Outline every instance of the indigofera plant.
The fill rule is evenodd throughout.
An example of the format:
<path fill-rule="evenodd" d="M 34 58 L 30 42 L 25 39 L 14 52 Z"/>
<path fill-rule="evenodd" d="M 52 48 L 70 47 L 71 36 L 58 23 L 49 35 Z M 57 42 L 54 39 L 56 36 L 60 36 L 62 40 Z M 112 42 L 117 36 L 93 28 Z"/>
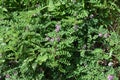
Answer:
<path fill-rule="evenodd" d="M 113 30 L 109 26 L 113 25 L 114 20 L 118 19 L 119 14 L 120 10 L 116 0 L 108 0 L 110 1 L 104 0 L 105 1 L 100 0 L 96 1 L 97 0 L 45 0 L 47 1 L 42 0 L 40 1 L 36 0 L 28 1 L 22 0 L 21 2 L 14 0 L 9 1 L 3 0 L 4 4 L 0 0 L 0 9 L 3 8 L 7 11 L 3 11 L 0 15 L 0 73 L 1 79 L 20 80 L 106 80 L 108 77 L 108 80 L 113 80 L 113 76 L 108 74 L 114 74 L 114 79 L 118 79 L 120 77 L 115 76 L 120 67 L 119 63 L 120 59 L 119 60 L 120 42 L 119 35 Z M 109 76 L 106 78 L 107 74 Z"/>

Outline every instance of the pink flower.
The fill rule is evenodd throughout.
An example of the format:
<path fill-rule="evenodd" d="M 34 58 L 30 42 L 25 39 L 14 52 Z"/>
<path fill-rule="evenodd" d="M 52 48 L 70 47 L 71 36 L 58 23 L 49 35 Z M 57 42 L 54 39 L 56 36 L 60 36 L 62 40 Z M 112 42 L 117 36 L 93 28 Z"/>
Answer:
<path fill-rule="evenodd" d="M 112 75 L 108 75 L 107 79 L 108 77 L 108 80 L 113 80 L 114 76 Z"/>
<path fill-rule="evenodd" d="M 51 39 L 48 37 L 46 37 L 45 40 L 48 41 Z"/>
<path fill-rule="evenodd" d="M 51 38 L 50 41 L 53 42 L 54 42 L 54 38 Z"/>
<path fill-rule="evenodd" d="M 74 27 L 74 31 L 75 29 L 77 31 L 79 26 L 78 25 L 74 25 L 73 29 Z"/>
<path fill-rule="evenodd" d="M 59 42 L 60 41 L 60 37 L 58 37 L 55 39 Z"/>
<path fill-rule="evenodd" d="M 99 33 L 98 36 L 101 37 L 104 35 L 101 33 Z"/>
<path fill-rule="evenodd" d="M 10 78 L 10 75 L 8 74 L 7 73 L 5 77 L 7 78 Z"/>
<path fill-rule="evenodd" d="M 59 23 L 58 25 L 57 23 L 55 31 L 58 32 L 59 32 L 61 27 Z"/>
<path fill-rule="evenodd" d="M 109 34 L 107 32 L 105 35 L 104 33 L 104 38 L 108 38 L 109 36 Z"/>

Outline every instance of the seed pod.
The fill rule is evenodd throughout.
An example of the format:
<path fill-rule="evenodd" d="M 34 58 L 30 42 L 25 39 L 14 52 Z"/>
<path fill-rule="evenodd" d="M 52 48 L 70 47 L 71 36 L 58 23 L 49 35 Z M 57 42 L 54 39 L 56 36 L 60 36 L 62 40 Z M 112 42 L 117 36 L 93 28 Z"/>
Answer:
<path fill-rule="evenodd" d="M 116 57 L 112 55 L 112 56 L 113 68 L 119 67 L 120 65 L 119 61 Z"/>
<path fill-rule="evenodd" d="M 99 65 L 103 66 L 107 66 L 108 65 L 108 61 L 104 59 L 103 60 L 99 60 L 98 63 Z"/>

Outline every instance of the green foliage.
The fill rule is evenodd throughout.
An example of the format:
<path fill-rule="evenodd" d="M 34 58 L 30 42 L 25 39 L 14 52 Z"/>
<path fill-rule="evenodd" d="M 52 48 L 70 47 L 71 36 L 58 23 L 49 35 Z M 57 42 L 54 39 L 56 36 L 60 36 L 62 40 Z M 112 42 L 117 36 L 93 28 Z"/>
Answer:
<path fill-rule="evenodd" d="M 16 0 L 4 0 L 0 2 L 0 41 L 0 73 L 1 77 L 7 80 L 11 80 L 15 79 L 20 80 L 106 80 L 108 75 L 110 74 L 114 75 L 115 80 L 119 79 L 118 75 L 120 66 L 115 67 L 114 66 L 108 66 L 108 62 L 114 61 L 113 55 L 120 62 L 119 54 L 120 48 L 120 35 L 116 32 L 119 25 L 119 14 L 120 10 L 118 5 L 117 0 L 87 0 L 20 0 L 22 1 Z M 101 64 L 102 59 L 107 61 L 107 65 Z"/>

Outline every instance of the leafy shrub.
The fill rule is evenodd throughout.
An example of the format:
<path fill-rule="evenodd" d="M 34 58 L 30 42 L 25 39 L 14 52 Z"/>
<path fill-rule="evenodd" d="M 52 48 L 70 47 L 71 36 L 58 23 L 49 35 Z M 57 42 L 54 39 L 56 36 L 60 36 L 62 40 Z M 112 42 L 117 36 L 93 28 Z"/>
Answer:
<path fill-rule="evenodd" d="M 2 5 L 1 10 L 3 10 L 0 24 L 0 67 L 1 77 L 4 78 L 14 80 L 12 79 L 29 80 L 57 80 L 107 80 L 107 75 L 111 74 L 114 75 L 114 78 L 117 79 L 119 78 L 117 74 L 119 74 L 119 56 L 118 52 L 120 51 L 119 41 L 119 36 L 115 31 L 117 26 L 114 26 L 117 21 L 119 14 L 119 7 L 114 0 L 108 0 L 110 1 L 104 0 L 105 1 L 100 0 L 96 1 L 97 0 L 89 0 L 87 1 L 83 0 L 79 1 L 73 0 L 54 0 L 41 1 L 41 3 L 36 0 L 30 1 L 26 1 L 24 0 L 17 3 L 14 1 L 4 0 L 4 5 Z M 30 9 L 31 4 L 33 6 L 37 3 L 41 5 L 36 8 L 32 10 Z M 19 11 L 18 8 L 22 9 L 21 4 L 23 7 L 27 7 L 28 11 Z M 111 62 L 118 63 L 107 65 Z M 8 14 L 7 15 L 7 10 L 12 13 Z M 22 4 L 26 2 L 26 5 Z M 15 6 L 15 12 L 13 10 Z M 18 5 L 16 4 L 21 3 Z M 11 8 L 6 7 L 12 7 Z"/>
<path fill-rule="evenodd" d="M 42 3 L 47 1 L 33 0 L 1 0 L 0 2 L 1 6 L 6 7 L 4 8 L 9 9 L 7 10 L 11 12 L 12 11 L 24 10 L 33 9 L 36 7 L 38 7 L 38 5 L 41 5 L 39 3 L 43 2 Z"/>

